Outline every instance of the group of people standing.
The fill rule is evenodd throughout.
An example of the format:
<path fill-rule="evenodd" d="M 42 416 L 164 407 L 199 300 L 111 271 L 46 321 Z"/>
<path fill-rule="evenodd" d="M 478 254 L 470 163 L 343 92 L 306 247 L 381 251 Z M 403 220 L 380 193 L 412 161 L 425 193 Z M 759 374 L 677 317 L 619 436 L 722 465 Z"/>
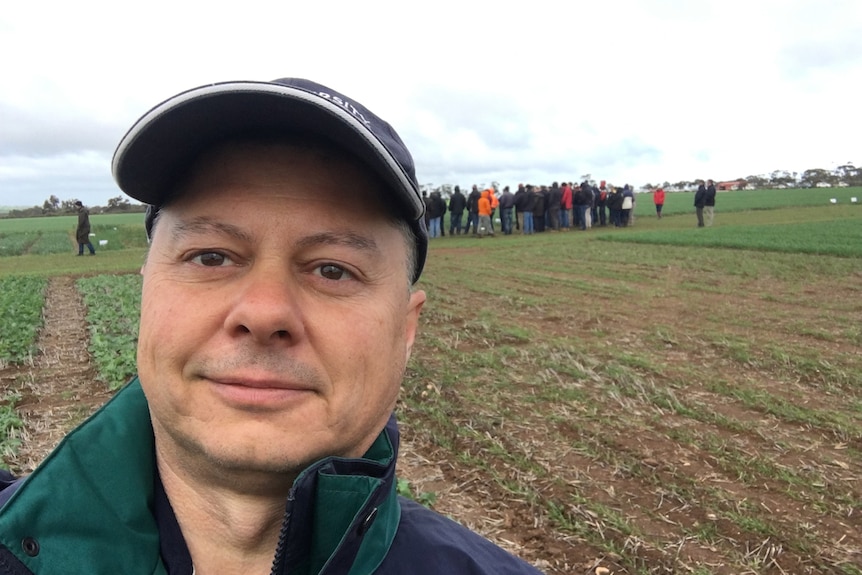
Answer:
<path fill-rule="evenodd" d="M 450 214 L 449 235 L 471 234 L 481 237 L 495 234 L 495 216 L 499 215 L 501 232 L 507 236 L 518 230 L 523 234 L 532 234 L 537 232 L 566 230 L 574 228 L 585 230 L 595 226 L 606 226 L 625 227 L 634 223 L 635 197 L 631 186 L 627 184 L 621 188 L 617 188 L 603 181 L 598 186 L 585 181 L 578 185 L 568 182 L 545 185 L 520 184 L 513 194 L 507 185 L 499 194 L 493 187 L 480 191 L 478 185 L 473 185 L 471 192 L 466 196 L 456 185 L 447 205 L 439 191 L 423 194 L 426 205 L 426 221 L 431 238 L 444 236 L 443 218 L 447 210 Z"/>
<path fill-rule="evenodd" d="M 431 238 L 446 236 L 443 221 L 447 210 L 450 215 L 449 232 L 451 236 L 471 233 L 479 237 L 495 234 L 495 221 L 498 216 L 502 234 L 509 235 L 518 230 L 523 234 L 532 234 L 537 232 L 566 230 L 574 228 L 585 230 L 595 226 L 625 227 L 633 225 L 636 197 L 631 186 L 627 184 L 619 188 L 602 181 L 597 185 L 585 181 L 578 185 L 566 181 L 561 185 L 555 182 L 549 186 L 544 185 L 520 184 L 513 194 L 506 185 L 500 194 L 493 186 L 482 191 L 474 184 L 470 193 L 465 195 L 456 184 L 448 202 L 438 192 L 422 193 L 426 206 L 426 222 Z M 694 200 L 699 227 L 712 226 L 714 219 L 716 188 L 712 179 L 699 185 Z M 661 220 L 666 191 L 660 187 L 652 192 L 657 217 Z"/>

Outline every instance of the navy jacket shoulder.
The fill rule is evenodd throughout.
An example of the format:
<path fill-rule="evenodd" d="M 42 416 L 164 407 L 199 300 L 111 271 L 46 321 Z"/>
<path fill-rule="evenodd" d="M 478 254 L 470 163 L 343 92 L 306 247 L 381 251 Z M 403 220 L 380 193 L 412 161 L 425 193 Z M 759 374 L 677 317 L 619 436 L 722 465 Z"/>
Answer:
<path fill-rule="evenodd" d="M 465 527 L 411 500 L 400 498 L 401 518 L 396 536 L 386 558 L 379 568 L 376 574 L 407 573 L 414 575 L 438 575 L 444 573 L 464 575 L 541 575 L 540 571 Z"/>

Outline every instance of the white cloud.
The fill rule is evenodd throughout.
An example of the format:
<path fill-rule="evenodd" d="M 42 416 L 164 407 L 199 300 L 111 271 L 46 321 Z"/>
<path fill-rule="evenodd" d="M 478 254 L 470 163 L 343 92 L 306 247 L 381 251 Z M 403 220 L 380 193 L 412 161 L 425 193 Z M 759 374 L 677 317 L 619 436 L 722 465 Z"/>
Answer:
<path fill-rule="evenodd" d="M 0 61 L 0 205 L 41 203 L 50 193 L 98 204 L 119 193 L 107 174 L 114 145 L 136 118 L 163 99 L 195 85 L 231 79 L 270 79 L 286 75 L 309 77 L 354 97 L 394 125 L 414 154 L 420 181 L 438 183 L 547 182 L 590 174 L 601 179 L 636 183 L 709 177 L 725 179 L 782 169 L 830 168 L 856 159 L 855 134 L 859 133 L 853 79 L 862 75 L 862 3 L 849 0 L 619 0 L 595 4 L 537 0 L 512 8 L 487 0 L 444 0 L 406 4 L 396 1 L 279 3 L 253 0 L 220 8 L 216 3 L 166 1 L 126 4 L 96 0 L 71 3 L 55 0 L 41 3 L 12 3 L 0 13 L 0 52 L 11 56 Z"/>

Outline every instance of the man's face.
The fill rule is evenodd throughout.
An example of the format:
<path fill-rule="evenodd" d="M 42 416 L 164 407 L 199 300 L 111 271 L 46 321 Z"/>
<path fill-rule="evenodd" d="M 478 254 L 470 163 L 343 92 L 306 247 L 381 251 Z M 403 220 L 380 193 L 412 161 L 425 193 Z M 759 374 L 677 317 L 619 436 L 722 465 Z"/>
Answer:
<path fill-rule="evenodd" d="M 340 156 L 287 145 L 232 145 L 207 156 L 191 174 L 181 196 L 161 211 L 145 266 L 138 354 L 139 375 L 149 403 L 160 457 L 197 470 L 292 474 L 317 459 L 329 455 L 360 457 L 371 445 L 393 409 L 414 339 L 424 292 L 409 293 L 405 236 L 389 221 L 373 190 L 378 184 L 361 167 Z"/>

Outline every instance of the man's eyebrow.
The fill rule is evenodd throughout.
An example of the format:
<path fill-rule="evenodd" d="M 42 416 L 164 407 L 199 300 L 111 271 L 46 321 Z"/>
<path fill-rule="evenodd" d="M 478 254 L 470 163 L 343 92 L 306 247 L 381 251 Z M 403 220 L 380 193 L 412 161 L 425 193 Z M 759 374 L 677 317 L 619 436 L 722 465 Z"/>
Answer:
<path fill-rule="evenodd" d="M 309 235 L 302 238 L 297 242 L 297 246 L 301 248 L 305 248 L 323 245 L 337 245 L 349 247 L 363 251 L 381 253 L 378 244 L 371 238 L 363 235 L 347 231 L 349 232 L 323 232 Z"/>
<path fill-rule="evenodd" d="M 202 216 L 187 220 L 179 219 L 173 226 L 171 230 L 172 237 L 175 242 L 180 240 L 190 235 L 213 233 L 230 236 L 238 240 L 246 242 L 250 242 L 252 238 L 246 231 L 234 225 L 222 222 L 210 217 Z"/>

